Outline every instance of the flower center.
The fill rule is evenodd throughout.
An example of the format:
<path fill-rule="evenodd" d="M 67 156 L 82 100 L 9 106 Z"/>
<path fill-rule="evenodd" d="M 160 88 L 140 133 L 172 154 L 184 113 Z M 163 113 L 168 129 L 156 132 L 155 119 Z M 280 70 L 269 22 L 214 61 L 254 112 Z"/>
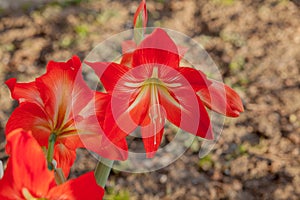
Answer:
<path fill-rule="evenodd" d="M 162 87 L 166 89 L 167 89 L 167 88 L 163 81 L 160 80 L 158 74 L 158 67 L 154 67 L 152 70 L 152 74 L 150 78 L 146 79 L 142 84 L 142 87 L 148 86 L 152 87 L 159 86 L 157 87 Z"/>
<path fill-rule="evenodd" d="M 145 82 L 144 80 L 143 86 L 152 85 L 153 86 L 157 86 L 166 87 L 162 81 L 157 78 L 151 78 L 147 79 Z"/>

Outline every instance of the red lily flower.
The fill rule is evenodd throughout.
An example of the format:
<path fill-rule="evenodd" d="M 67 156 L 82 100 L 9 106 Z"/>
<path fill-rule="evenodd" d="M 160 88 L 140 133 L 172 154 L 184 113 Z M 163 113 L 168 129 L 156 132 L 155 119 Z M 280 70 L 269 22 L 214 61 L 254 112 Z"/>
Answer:
<path fill-rule="evenodd" d="M 208 87 L 204 87 L 200 89 L 197 93 L 206 107 L 214 111 L 229 117 L 238 117 L 240 113 L 244 111 L 243 105 L 241 100 L 239 96 L 233 89 L 226 85 L 221 82 L 211 79 L 207 79 L 212 83 Z M 133 53 L 137 47 L 136 43 L 132 40 L 127 40 L 122 43 L 122 55 L 123 53 L 122 59 L 120 63 L 121 65 L 125 65 L 131 68 L 132 64 Z M 179 46 L 177 46 L 178 54 L 181 60 L 186 52 L 188 51 L 188 48 Z"/>
<path fill-rule="evenodd" d="M 69 170 L 76 158 L 76 148 L 86 145 L 93 151 L 104 157 L 112 159 L 124 159 L 126 151 L 119 152 L 119 150 L 110 145 L 106 142 L 104 142 L 103 133 L 101 129 L 101 124 L 98 120 L 104 117 L 107 104 L 110 100 L 110 96 L 102 93 L 90 90 L 83 80 L 81 72 L 81 63 L 78 57 L 75 56 L 67 62 L 56 62 L 50 61 L 47 66 L 47 72 L 43 75 L 32 82 L 28 83 L 16 83 L 16 79 L 11 79 L 6 82 L 11 91 L 13 98 L 19 101 L 20 105 L 12 114 L 7 123 L 6 128 L 6 134 L 9 134 L 13 129 L 22 128 L 27 131 L 30 130 L 41 146 L 48 147 L 48 141 L 50 134 L 55 134 L 56 138 L 54 149 L 54 158 L 58 164 L 57 168 L 62 168 L 66 177 L 68 176 Z M 125 141 L 120 141 L 118 145 L 122 150 L 127 148 Z"/>
<path fill-rule="evenodd" d="M 202 97 L 205 101 L 205 105 L 210 106 L 214 109 L 214 104 L 210 104 L 210 97 L 218 96 L 218 90 L 214 90 L 214 81 L 208 80 L 202 72 L 188 67 L 179 67 L 179 64 L 181 56 L 177 47 L 164 30 L 158 28 L 152 34 L 145 38 L 137 48 L 132 52 L 132 60 L 130 68 L 121 64 L 97 62 L 95 63 L 88 63 L 95 71 L 108 93 L 112 94 L 111 107 L 111 112 L 106 118 L 103 126 L 110 126 L 110 130 L 114 132 L 120 129 L 126 134 L 131 133 L 137 126 L 141 126 L 141 130 L 145 149 L 147 153 L 147 157 L 152 157 L 159 147 L 163 133 L 163 129 L 166 119 L 175 125 L 186 131 L 206 139 L 214 139 L 208 114 L 197 92 L 205 94 L 209 93 L 211 86 L 215 95 L 210 96 L 208 95 Z M 231 99 L 233 103 L 241 101 L 239 99 Z M 240 106 L 235 106 L 236 111 L 241 111 Z M 227 98 L 239 97 L 235 95 L 228 95 Z M 228 91 L 233 92 L 233 90 L 228 89 Z M 224 102 L 228 102 L 226 98 Z M 221 107 L 218 111 L 222 111 Z"/>
<path fill-rule="evenodd" d="M 97 185 L 92 171 L 76 179 L 70 180 L 61 185 L 56 186 L 54 175 L 54 172 L 48 170 L 44 154 L 41 148 L 30 132 L 26 132 L 21 129 L 17 129 L 7 135 L 7 143 L 6 150 L 10 157 L 3 177 L 0 181 L 0 199 L 14 200 L 17 199 L 25 199 L 29 200 L 36 199 L 55 199 L 59 200 L 82 199 L 102 199 L 104 193 L 104 189 Z M 85 186 L 88 182 L 88 187 Z"/>

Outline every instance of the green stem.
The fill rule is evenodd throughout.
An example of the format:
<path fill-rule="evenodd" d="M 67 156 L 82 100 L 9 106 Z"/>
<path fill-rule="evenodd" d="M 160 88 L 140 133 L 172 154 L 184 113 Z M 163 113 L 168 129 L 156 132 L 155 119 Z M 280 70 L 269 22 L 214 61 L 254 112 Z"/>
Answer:
<path fill-rule="evenodd" d="M 48 169 L 51 170 L 55 169 L 54 168 L 53 164 L 52 164 L 54 153 L 54 147 L 56 140 L 57 136 L 55 135 L 57 134 L 51 133 L 49 137 L 48 143 L 47 158 Z"/>
<path fill-rule="evenodd" d="M 99 158 L 101 159 L 99 160 L 95 170 L 94 173 L 97 184 L 104 188 L 110 173 L 114 161 L 112 160 L 107 159 L 103 158 Z"/>

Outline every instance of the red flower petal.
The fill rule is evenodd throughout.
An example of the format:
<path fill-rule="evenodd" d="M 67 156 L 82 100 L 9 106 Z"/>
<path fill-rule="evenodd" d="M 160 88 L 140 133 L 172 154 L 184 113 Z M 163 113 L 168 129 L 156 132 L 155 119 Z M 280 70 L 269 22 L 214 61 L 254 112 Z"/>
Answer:
<path fill-rule="evenodd" d="M 115 106 L 113 111 L 111 101 L 107 107 L 105 119 L 103 123 L 103 128 L 105 136 L 103 139 L 104 147 L 105 145 L 107 150 L 108 149 L 112 148 L 115 155 L 118 155 L 119 159 L 123 160 L 127 159 L 128 155 L 128 148 L 127 143 L 125 138 L 136 126 L 134 127 L 129 124 L 131 123 L 125 123 L 119 118 L 120 114 L 119 113 L 115 113 L 114 110 L 116 110 L 120 107 Z M 127 127 L 123 127 L 119 124 L 124 124 L 128 125 Z M 124 129 L 127 129 L 127 131 L 124 131 Z"/>
<path fill-rule="evenodd" d="M 59 129 L 63 124 L 67 123 L 70 117 L 74 117 L 72 111 L 77 111 L 81 110 L 83 106 L 85 106 L 92 96 L 92 94 L 87 93 L 86 87 L 81 80 L 81 69 L 80 71 L 81 64 L 79 58 L 75 56 L 67 62 L 56 62 L 50 61 L 47 66 L 47 73 L 44 75 L 36 79 L 36 84 L 45 105 L 45 109 L 47 113 L 52 119 L 54 123 L 52 129 Z M 77 84 L 79 84 L 77 91 L 75 89 Z"/>
<path fill-rule="evenodd" d="M 41 108 L 41 107 L 34 103 L 22 103 L 20 106 L 15 109 L 8 120 L 5 131 L 7 136 L 11 131 L 12 131 L 18 128 L 21 128 L 27 131 L 31 130 L 33 135 L 37 140 L 41 146 L 48 146 L 48 138 L 50 134 L 50 129 L 49 124 L 48 117 L 45 113 Z"/>
<path fill-rule="evenodd" d="M 123 65 L 127 65 L 125 66 L 131 67 L 133 51 L 136 49 L 136 43 L 132 40 L 127 40 L 122 42 L 122 58 L 120 64 Z"/>
<path fill-rule="evenodd" d="M 154 157 L 156 152 L 160 145 L 164 131 L 164 129 L 162 129 L 159 131 L 154 135 L 149 137 L 143 136 L 143 142 L 146 153 L 146 157 L 148 158 L 152 158 Z M 143 134 L 143 133 L 147 133 L 149 131 L 153 131 L 151 130 L 147 130 L 142 127 L 142 136 Z"/>
<path fill-rule="evenodd" d="M 209 109 L 227 116 L 234 117 L 238 117 L 240 113 L 244 111 L 242 102 L 238 94 L 232 89 L 228 86 L 218 81 L 213 80 L 209 80 L 213 83 L 207 88 L 202 88 L 198 93 L 200 97 L 203 102 Z"/>
<path fill-rule="evenodd" d="M 40 105 L 43 105 L 43 103 L 40 97 L 40 94 L 35 84 L 35 82 L 25 83 L 17 83 L 15 78 L 11 78 L 5 82 L 6 84 L 9 88 L 11 92 L 12 98 L 19 101 L 19 103 L 25 102 L 29 102 L 36 103 Z"/>
<path fill-rule="evenodd" d="M 75 179 L 73 179 L 65 183 L 54 188 L 52 188 L 47 197 L 47 198 L 52 199 L 59 199 L 78 200 L 86 199 L 93 200 L 100 200 L 103 198 L 104 194 L 104 189 L 97 185 L 93 172 L 89 172 Z"/>
<path fill-rule="evenodd" d="M 102 157 L 112 160 L 125 160 L 127 157 L 127 149 L 128 151 L 127 144 L 125 138 L 120 136 L 124 134 L 122 133 L 120 134 L 119 130 L 116 126 L 116 129 L 106 129 L 102 127 L 100 127 L 96 133 L 92 134 L 81 134 L 80 137 L 84 145 L 84 147 L 96 153 Z M 109 124 L 113 125 L 112 126 L 116 123 L 114 122 Z"/>
<path fill-rule="evenodd" d="M 207 88 L 211 83 L 212 82 L 207 79 L 205 74 L 199 70 L 193 69 L 195 68 L 185 67 L 180 67 L 179 69 L 178 67 L 178 72 L 186 78 L 191 86 L 192 86 L 195 91 L 197 91 L 203 88 Z"/>
<path fill-rule="evenodd" d="M 115 86 L 119 80 L 129 69 L 128 67 L 115 63 L 97 62 L 93 63 L 89 62 L 84 62 L 88 65 L 93 69 L 98 76 L 107 92 L 112 93 L 114 89 Z"/>
<path fill-rule="evenodd" d="M 125 138 L 126 135 L 117 127 L 113 117 L 112 112 L 110 108 L 110 104 L 111 96 L 107 94 L 96 92 L 95 95 L 95 102 L 91 101 L 83 113 L 79 113 L 85 116 L 91 116 L 85 118 L 81 120 L 76 120 L 76 127 L 78 131 L 80 137 L 85 147 L 90 150 L 98 154 L 102 157 L 113 160 L 123 160 L 127 158 L 127 150 L 128 150 Z"/>
<path fill-rule="evenodd" d="M 199 98 L 196 94 L 191 92 L 192 89 L 182 89 L 184 88 L 174 91 L 172 95 L 165 91 L 161 90 L 160 95 L 160 101 L 165 110 L 167 115 L 167 119 L 172 123 L 183 130 L 202 138 L 209 139 L 213 139 L 213 133 L 208 114 L 205 108 Z M 174 93 L 177 98 L 173 97 Z"/>
<path fill-rule="evenodd" d="M 22 190 L 27 189 L 30 194 L 34 197 L 44 197 L 48 194 L 49 189 L 55 185 L 54 177 L 54 173 L 48 170 L 47 167 L 45 157 L 43 152 L 36 140 L 32 136 L 29 132 L 25 132 L 20 129 L 17 129 L 7 135 L 7 141 L 6 152 L 10 155 L 3 179 L 0 180 L 0 197 L 6 197 L 3 199 L 24 199 L 24 196 L 22 194 Z"/>
<path fill-rule="evenodd" d="M 127 53 L 123 53 L 121 62 L 120 63 L 121 65 L 125 65 L 129 67 L 131 67 L 132 59 L 133 52 L 129 52 Z"/>
<path fill-rule="evenodd" d="M 88 149 L 96 153 L 102 157 L 107 159 L 114 160 L 126 160 L 128 157 L 128 147 L 125 138 L 121 138 L 117 141 L 116 137 L 111 137 L 114 139 L 109 139 L 109 137 L 107 137 L 108 134 L 113 134 L 117 135 L 118 133 L 111 131 L 107 133 L 107 135 L 103 135 L 96 137 L 84 138 L 86 144 Z"/>
<path fill-rule="evenodd" d="M 31 197 L 35 198 L 60 199 L 102 199 L 104 194 L 104 189 L 97 185 L 93 172 L 88 173 L 76 179 L 71 180 L 61 185 L 56 186 L 54 178 L 54 172 L 48 170 L 44 154 L 42 150 L 30 133 L 22 131 L 21 129 L 18 129 L 8 134 L 7 139 L 8 142 L 6 147 L 6 151 L 10 156 L 4 176 L 0 181 L 0 199 L 22 199 Z M 25 193 L 30 196 L 25 197 Z M 88 187 L 85 186 L 88 182 Z"/>
<path fill-rule="evenodd" d="M 66 178 L 69 176 L 70 170 L 72 166 L 75 161 L 76 157 L 76 151 L 77 150 L 68 148 L 62 143 L 59 142 L 55 144 L 54 153 L 54 157 L 53 157 L 57 163 L 57 168 L 61 168 Z M 69 137 L 68 139 L 70 139 Z"/>
<path fill-rule="evenodd" d="M 159 105 L 153 105 L 147 112 L 148 114 L 141 125 L 141 129 L 142 137 L 147 158 L 153 158 L 155 154 L 160 145 L 164 131 L 165 117 L 164 109 Z"/>
<path fill-rule="evenodd" d="M 132 66 L 135 67 L 147 64 L 159 64 L 169 66 L 174 68 L 178 68 L 179 66 L 179 55 L 178 50 L 176 45 L 164 30 L 158 28 L 154 30 L 152 34 L 148 35 L 140 44 L 134 52 L 133 55 Z"/>

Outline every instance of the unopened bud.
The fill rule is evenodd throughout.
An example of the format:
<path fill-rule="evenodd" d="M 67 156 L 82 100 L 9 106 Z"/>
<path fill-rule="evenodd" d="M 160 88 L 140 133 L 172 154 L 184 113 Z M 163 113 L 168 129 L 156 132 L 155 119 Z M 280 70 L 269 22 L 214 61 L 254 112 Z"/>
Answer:
<path fill-rule="evenodd" d="M 142 41 L 145 35 L 145 29 L 147 25 L 148 16 L 147 15 L 146 1 L 144 0 L 142 0 L 140 4 L 135 13 L 134 18 L 133 24 L 134 26 L 134 41 L 138 44 Z"/>

